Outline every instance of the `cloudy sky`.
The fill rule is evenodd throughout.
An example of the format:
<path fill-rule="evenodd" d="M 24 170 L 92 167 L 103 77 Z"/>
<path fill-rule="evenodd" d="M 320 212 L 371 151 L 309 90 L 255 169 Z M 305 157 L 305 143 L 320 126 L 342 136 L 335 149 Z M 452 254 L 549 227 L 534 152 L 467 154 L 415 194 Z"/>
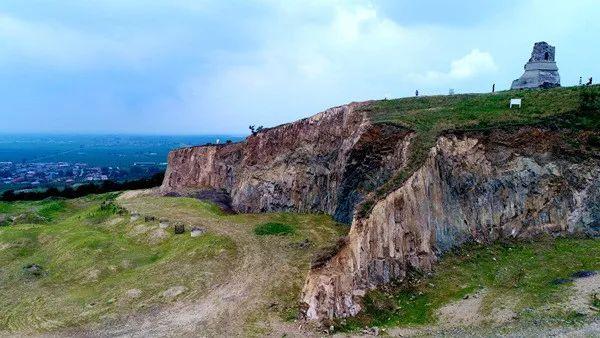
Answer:
<path fill-rule="evenodd" d="M 451 87 L 458 93 L 489 91 L 493 82 L 499 90 L 508 88 L 512 80 L 520 76 L 534 42 L 544 40 L 557 47 L 557 59 L 563 85 L 575 85 L 580 76 L 600 78 L 600 6 L 597 0 L 550 1 L 546 0 L 459 1 L 433 0 L 329 1 L 321 0 L 283 1 L 134 0 L 72 1 L 1 0 L 0 8 L 0 132 L 191 134 L 246 134 L 248 124 L 275 125 L 311 115 L 329 107 L 360 100 L 409 96 L 417 89 L 423 94 L 446 94 Z"/>

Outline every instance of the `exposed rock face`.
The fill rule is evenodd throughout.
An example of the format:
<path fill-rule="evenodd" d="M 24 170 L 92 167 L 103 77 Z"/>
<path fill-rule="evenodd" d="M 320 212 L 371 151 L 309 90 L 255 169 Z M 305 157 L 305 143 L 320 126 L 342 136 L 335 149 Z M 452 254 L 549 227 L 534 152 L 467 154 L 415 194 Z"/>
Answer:
<path fill-rule="evenodd" d="M 361 108 L 366 102 L 332 108 L 309 118 L 263 131 L 240 143 L 215 146 L 204 146 L 179 149 L 169 153 L 169 164 L 161 190 L 165 195 L 190 190 L 221 190 L 230 195 L 232 208 L 237 211 L 248 212 L 282 211 L 323 212 L 331 214 L 339 221 L 350 223 L 355 205 L 362 200 L 365 193 L 382 184 L 397 170 L 403 166 L 411 134 L 407 129 L 391 125 L 373 125 Z"/>
<path fill-rule="evenodd" d="M 333 108 L 309 118 L 263 131 L 240 143 L 179 149 L 170 153 L 168 169 L 161 190 L 164 194 L 202 196 L 215 196 L 236 211 L 249 212 L 279 211 L 324 212 L 352 225 L 348 238 L 339 242 L 339 249 L 332 256 L 326 255 L 310 271 L 302 294 L 303 310 L 308 319 L 318 320 L 356 315 L 361 309 L 361 298 L 368 290 L 396 279 L 402 279 L 410 269 L 430 270 L 440 254 L 467 241 L 489 242 L 504 237 L 527 238 L 540 234 L 600 233 L 600 156 L 592 150 L 580 150 L 577 158 L 564 155 L 564 143 L 560 131 L 528 127 L 506 132 L 498 129 L 488 133 L 449 134 L 439 138 L 424 164 L 400 187 L 377 202 L 367 218 L 353 217 L 356 205 L 370 192 L 384 183 L 406 164 L 413 133 L 399 126 L 371 123 L 363 102 Z"/>
<path fill-rule="evenodd" d="M 525 72 L 519 79 L 512 81 L 511 89 L 537 88 L 539 87 L 548 88 L 560 86 L 560 78 L 555 60 L 555 48 L 545 42 L 536 42 L 534 46 L 530 59 L 524 66 Z"/>
<path fill-rule="evenodd" d="M 599 234 L 600 227 L 600 171 L 598 158 L 592 156 L 585 160 L 561 158 L 558 146 L 561 142 L 555 132 L 526 128 L 509 134 L 497 130 L 490 135 L 448 136 L 439 138 L 424 165 L 407 180 L 404 185 L 377 203 L 368 218 L 354 220 L 346 245 L 327 263 L 310 271 L 302 295 L 306 318 L 316 320 L 352 316 L 361 310 L 360 300 L 366 291 L 395 279 L 403 279 L 409 269 L 429 271 L 439 254 L 466 241 L 488 242 L 503 237 L 528 238 L 540 233 L 563 234 L 582 232 Z"/>

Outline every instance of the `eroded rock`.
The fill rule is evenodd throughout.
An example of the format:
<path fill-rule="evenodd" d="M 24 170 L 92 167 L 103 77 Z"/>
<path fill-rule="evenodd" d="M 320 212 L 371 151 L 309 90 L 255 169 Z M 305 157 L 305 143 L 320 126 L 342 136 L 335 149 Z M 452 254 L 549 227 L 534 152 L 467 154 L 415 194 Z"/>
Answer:
<path fill-rule="evenodd" d="M 307 279 L 302 295 L 306 318 L 317 320 L 356 315 L 361 309 L 361 298 L 369 290 L 393 280 L 402 280 L 409 269 L 429 271 L 440 253 L 468 241 L 489 242 L 505 237 L 531 238 L 540 234 L 556 235 L 588 232 L 600 220 L 594 212 L 600 192 L 600 167 L 595 159 L 585 161 L 550 156 L 540 150 L 552 147 L 553 140 L 550 132 L 529 129 L 530 137 L 537 133 L 536 142 L 528 146 L 509 147 L 511 140 L 516 143 L 522 135 L 518 132 L 509 135 L 503 134 L 473 137 L 446 136 L 439 139 L 422 168 L 418 170 L 399 188 L 377 203 L 367 218 L 354 220 L 346 245 L 324 264 L 314 265 Z"/>

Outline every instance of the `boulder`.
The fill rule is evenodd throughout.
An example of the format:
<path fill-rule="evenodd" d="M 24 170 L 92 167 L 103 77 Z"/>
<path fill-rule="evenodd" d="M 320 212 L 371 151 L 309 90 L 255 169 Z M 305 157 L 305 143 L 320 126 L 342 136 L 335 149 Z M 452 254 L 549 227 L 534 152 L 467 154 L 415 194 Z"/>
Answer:
<path fill-rule="evenodd" d="M 176 224 L 174 227 L 174 233 L 177 234 L 183 234 L 185 232 L 185 228 L 184 224 Z"/>
<path fill-rule="evenodd" d="M 191 231 L 191 237 L 197 237 L 201 235 L 206 232 L 206 229 L 201 227 L 193 227 Z"/>

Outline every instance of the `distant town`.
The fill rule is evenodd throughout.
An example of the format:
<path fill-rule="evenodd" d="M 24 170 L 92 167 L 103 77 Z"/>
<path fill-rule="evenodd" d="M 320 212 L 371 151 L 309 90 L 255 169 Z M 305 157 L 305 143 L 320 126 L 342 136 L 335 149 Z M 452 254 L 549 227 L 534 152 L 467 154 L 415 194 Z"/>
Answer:
<path fill-rule="evenodd" d="M 82 183 L 99 182 L 110 180 L 115 181 L 131 180 L 150 176 L 161 171 L 165 171 L 166 163 L 143 162 L 135 163 L 128 167 L 96 166 L 91 166 L 85 163 L 55 162 L 17 163 L 9 161 L 0 162 L 0 190 L 14 189 L 17 190 L 23 190 L 53 187 L 75 186 Z"/>
<path fill-rule="evenodd" d="M 206 135 L 174 136 L 148 135 L 62 135 L 40 134 L 0 134 L 0 193 L 7 190 L 40 190 L 50 187 L 60 188 L 70 186 L 75 188 L 79 185 L 89 183 L 101 184 L 106 181 L 122 182 L 147 178 L 166 169 L 167 156 L 169 151 L 176 148 L 209 143 L 218 143 L 222 140 L 240 141 L 243 137 L 227 135 Z"/>

